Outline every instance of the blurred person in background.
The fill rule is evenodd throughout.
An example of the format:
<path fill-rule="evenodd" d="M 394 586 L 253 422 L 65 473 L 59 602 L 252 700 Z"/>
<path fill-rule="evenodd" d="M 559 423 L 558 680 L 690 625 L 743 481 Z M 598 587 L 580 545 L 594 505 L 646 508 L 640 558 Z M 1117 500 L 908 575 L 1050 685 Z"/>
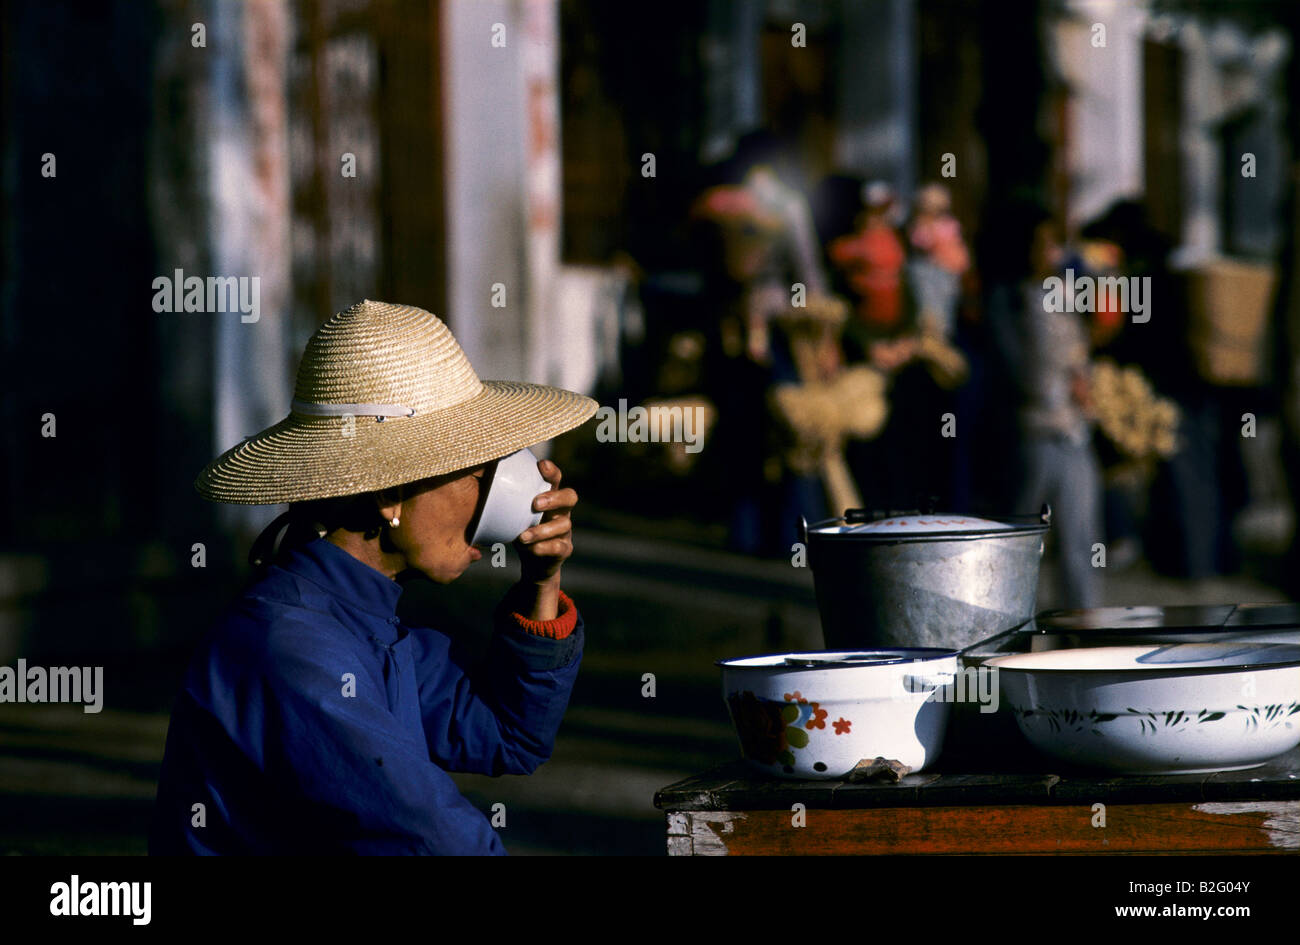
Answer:
<path fill-rule="evenodd" d="M 883 181 L 871 181 L 861 188 L 862 207 L 853 231 L 833 240 L 826 251 L 855 302 L 843 335 L 846 362 L 864 362 L 884 373 L 890 380 L 890 417 L 883 432 L 873 440 L 851 440 L 847 448 L 848 462 L 866 504 L 871 508 L 907 507 L 916 501 L 915 463 L 907 455 L 912 432 L 907 402 L 897 387 L 898 376 L 915 357 L 917 348 L 914 320 L 904 277 L 906 249 L 896 226 L 897 198 L 892 188 Z"/>
<path fill-rule="evenodd" d="M 956 314 L 961 294 L 961 278 L 970 266 L 969 254 L 961 235 L 960 225 L 951 212 L 951 196 L 943 184 L 929 183 L 918 190 L 912 220 L 908 228 L 908 240 L 912 255 L 908 263 L 908 272 L 917 301 L 919 327 L 946 340 L 954 335 Z"/>
<path fill-rule="evenodd" d="M 929 376 L 912 378 L 920 431 L 931 434 L 923 437 L 920 461 L 935 472 L 926 479 L 926 487 L 947 509 L 964 510 L 970 501 L 969 468 L 958 451 L 959 436 L 931 435 L 944 417 L 962 417 L 966 403 L 959 390 L 967 385 L 971 371 L 968 353 L 958 344 L 957 315 L 963 298 L 963 277 L 969 273 L 971 260 L 958 221 L 951 211 L 951 196 L 944 184 L 928 183 L 918 190 L 907 232 L 907 279 L 916 307 L 917 355 Z"/>
<path fill-rule="evenodd" d="M 764 209 L 782 221 L 782 258 L 786 275 L 804 286 L 808 296 L 825 296 L 829 291 L 823 258 L 808 199 L 799 186 L 802 176 L 791 160 L 789 154 L 770 133 L 759 131 L 743 136 L 736 147 L 742 166 L 748 167 L 742 182 Z M 788 296 L 790 286 L 785 287 Z"/>
<path fill-rule="evenodd" d="M 864 207 L 854 232 L 835 239 L 828 248 L 829 259 L 843 272 L 847 285 L 856 297 L 855 322 L 845 335 L 857 342 L 857 359 L 866 359 L 881 370 L 894 371 L 906 364 L 915 355 L 915 342 L 911 335 L 914 323 L 908 310 L 903 272 L 906 261 L 906 251 L 895 224 L 897 201 L 892 188 L 883 181 L 872 181 L 863 188 Z"/>
<path fill-rule="evenodd" d="M 1026 262 L 1026 277 L 1013 288 L 1005 285 L 990 301 L 989 319 L 1017 393 L 1020 484 L 1015 512 L 1027 514 L 1050 502 L 1060 568 L 1060 606 L 1073 609 L 1100 605 L 1100 578 L 1092 564 L 1093 544 L 1103 540 L 1100 471 L 1092 443 L 1089 383 L 1089 339 L 1087 326 L 1077 312 L 1059 311 L 1048 300 L 1044 280 L 1062 273 L 1064 251 L 1057 226 L 1046 209 L 1031 203 L 1009 208 L 998 229 L 1009 251 L 1021 246 Z"/>
<path fill-rule="evenodd" d="M 846 360 L 866 362 L 889 377 L 889 421 L 877 439 L 851 441 L 848 448 L 849 462 L 867 505 L 876 509 L 925 507 L 950 502 L 954 491 L 954 437 L 944 431 L 954 401 L 951 390 L 966 381 L 969 367 L 964 356 L 950 344 L 951 321 L 960 296 L 959 276 L 951 271 L 954 267 L 963 271 L 968 262 L 956 223 L 947 212 L 946 191 L 929 191 L 914 230 L 924 248 L 915 247 L 909 262 L 908 245 L 896 227 L 897 202 L 891 187 L 877 180 L 863 188 L 864 209 L 855 232 L 836 238 L 827 250 L 857 301 L 854 315 L 845 331 Z"/>
<path fill-rule="evenodd" d="M 1215 391 L 1197 372 L 1191 346 L 1189 306 L 1185 283 L 1169 266 L 1172 242 L 1152 226 L 1144 208 L 1136 201 L 1120 201 L 1082 229 L 1083 238 L 1106 242 L 1118 251 L 1114 266 L 1119 275 L 1150 278 L 1148 321 L 1135 323 L 1123 316 L 1100 328 L 1097 353 L 1111 355 L 1119 364 L 1138 364 L 1159 393 L 1174 400 L 1180 412 L 1177 453 L 1158 467 L 1149 492 L 1146 551 L 1160 571 L 1192 578 L 1205 578 L 1222 571 L 1233 499 L 1222 487 L 1218 451 L 1219 427 Z M 1130 520 L 1133 508 L 1121 506 L 1109 523 L 1120 535 L 1131 534 L 1140 523 Z M 1229 479 L 1238 483 L 1242 476 L 1239 459 L 1229 466 Z"/>
<path fill-rule="evenodd" d="M 769 382 L 765 332 L 760 332 L 754 318 L 755 306 L 750 290 L 769 268 L 768 258 L 774 251 L 780 224 L 738 181 L 723 181 L 705 189 L 689 209 L 695 254 L 704 277 L 701 306 L 705 342 L 702 375 L 704 391 L 717 410 L 717 420 L 700 467 L 720 487 L 719 500 L 725 505 L 729 548 L 744 553 L 757 553 L 764 544 L 764 509 L 770 506 L 771 486 L 763 470 L 770 436 L 763 401 Z"/>
<path fill-rule="evenodd" d="M 719 411 L 710 449 L 714 477 L 725 485 L 725 499 L 730 505 L 727 540 L 731 549 L 750 554 L 786 555 L 798 535 L 799 516 L 814 520 L 826 514 L 820 478 L 788 468 L 782 461 L 777 429 L 768 404 L 772 387 L 802 381 L 789 340 L 777 321 L 791 310 L 795 283 L 802 283 L 804 300 L 825 298 L 827 281 L 807 199 L 791 181 L 798 178 L 777 138 L 762 130 L 741 137 L 734 156 L 714 170 L 715 183 L 704 190 L 692 206 L 699 260 L 705 275 L 705 294 L 712 312 L 707 332 L 705 374 L 708 395 Z M 822 346 L 819 370 L 832 374 L 838 367 L 838 347 Z"/>
<path fill-rule="evenodd" d="M 1122 569 L 1136 562 L 1141 556 L 1138 510 L 1143 504 L 1141 493 L 1146 485 L 1126 472 L 1125 458 L 1099 429 L 1094 440 L 1102 470 L 1103 488 L 1103 517 L 1107 550 L 1107 566 L 1113 569 Z M 1118 364 L 1130 364 L 1129 354 L 1125 350 L 1127 313 L 1123 312 L 1111 296 L 1097 293 L 1093 310 L 1087 317 L 1089 336 L 1095 358 L 1112 358 Z M 1121 277 L 1122 250 L 1114 242 L 1098 238 L 1085 227 L 1078 245 L 1067 253 L 1066 269 L 1073 269 L 1076 274 L 1098 279 Z"/>

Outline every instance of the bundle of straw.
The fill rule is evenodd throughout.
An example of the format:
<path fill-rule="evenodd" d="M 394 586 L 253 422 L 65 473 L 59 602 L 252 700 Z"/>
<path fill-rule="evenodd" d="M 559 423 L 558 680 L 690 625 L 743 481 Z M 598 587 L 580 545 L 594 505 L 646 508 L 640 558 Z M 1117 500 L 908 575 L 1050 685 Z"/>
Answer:
<path fill-rule="evenodd" d="M 1151 468 L 1157 460 L 1170 458 L 1179 449 L 1176 431 L 1179 421 L 1179 410 L 1174 402 L 1158 395 L 1140 369 L 1133 365 L 1120 367 L 1112 359 L 1100 359 L 1093 366 L 1091 384 L 1093 407 L 1099 430 L 1125 461 Z"/>

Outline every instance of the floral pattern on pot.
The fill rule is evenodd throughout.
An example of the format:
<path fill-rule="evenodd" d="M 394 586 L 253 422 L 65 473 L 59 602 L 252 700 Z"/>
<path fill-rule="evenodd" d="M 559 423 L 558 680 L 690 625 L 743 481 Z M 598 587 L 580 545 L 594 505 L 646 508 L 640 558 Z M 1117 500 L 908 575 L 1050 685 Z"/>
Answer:
<path fill-rule="evenodd" d="M 1102 713 L 1092 710 L 1085 714 L 1074 709 L 1030 708 L 1012 706 L 1012 713 L 1024 720 L 1045 720 L 1051 731 L 1058 733 L 1067 728 L 1075 732 L 1087 729 L 1099 736 L 1105 734 L 1095 726 L 1124 718 L 1137 718 L 1142 735 L 1155 734 L 1162 729 L 1169 729 L 1191 724 L 1213 723 L 1223 720 L 1227 713 L 1223 711 L 1198 710 L 1141 710 L 1130 707 L 1119 713 Z M 1281 724 L 1291 726 L 1291 717 L 1300 712 L 1300 701 L 1287 704 L 1275 704 L 1259 706 L 1236 705 L 1236 709 L 1246 712 L 1246 727 L 1248 732 Z"/>
<path fill-rule="evenodd" d="M 806 748 L 809 743 L 809 731 L 826 729 L 827 710 L 821 709 L 819 703 L 806 700 L 800 692 L 784 693 L 785 703 L 779 703 L 761 699 L 748 690 L 730 695 L 727 700 L 728 708 L 740 738 L 743 756 L 763 764 L 778 764 L 788 767 L 795 764 L 794 751 Z M 842 718 L 833 724 L 837 735 L 848 731 L 851 723 Z"/>

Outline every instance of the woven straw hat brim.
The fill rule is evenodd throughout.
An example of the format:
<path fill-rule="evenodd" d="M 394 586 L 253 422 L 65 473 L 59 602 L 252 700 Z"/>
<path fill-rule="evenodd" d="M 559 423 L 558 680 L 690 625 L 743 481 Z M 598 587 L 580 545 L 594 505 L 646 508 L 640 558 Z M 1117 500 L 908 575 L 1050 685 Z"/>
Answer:
<path fill-rule="evenodd" d="M 341 417 L 310 417 L 294 414 L 222 454 L 201 471 L 194 485 L 203 498 L 235 504 L 276 504 L 353 495 L 391 487 L 490 462 L 578 427 L 593 415 L 599 405 L 589 397 L 557 388 L 516 382 L 484 381 L 481 393 L 457 405 L 408 417 L 393 417 L 380 422 L 362 415 L 347 423 Z"/>

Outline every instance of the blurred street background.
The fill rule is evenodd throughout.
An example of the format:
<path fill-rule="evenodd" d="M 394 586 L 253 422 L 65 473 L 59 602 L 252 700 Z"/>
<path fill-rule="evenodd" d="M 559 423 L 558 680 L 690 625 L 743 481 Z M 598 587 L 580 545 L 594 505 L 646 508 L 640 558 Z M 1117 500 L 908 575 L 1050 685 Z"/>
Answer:
<path fill-rule="evenodd" d="M 553 384 L 682 419 L 677 435 L 608 437 L 597 419 L 548 447 L 581 498 L 565 585 L 586 618 L 588 652 L 552 761 L 530 778 L 456 777 L 476 806 L 507 805 L 503 840 L 513 853 L 662 854 L 665 828 L 653 792 L 737 754 L 714 659 L 823 644 L 810 569 L 797 566 L 799 526 L 857 507 L 1026 515 L 1050 500 L 1056 523 L 1039 583 L 1039 608 L 1295 600 L 1300 584 L 1293 539 L 1300 464 L 1300 115 L 1289 100 L 1300 84 L 1300 4 L 1249 0 L 666 0 L 652 4 L 570 0 L 150 0 L 89 3 L 16 0 L 3 5 L 3 223 L 0 298 L 0 665 L 104 666 L 104 707 L 0 703 L 0 853 L 142 853 L 170 709 L 195 641 L 245 581 L 249 543 L 281 508 L 211 506 L 194 494 L 193 477 L 213 456 L 286 415 L 302 346 L 322 320 L 364 298 L 419 305 L 446 320 L 480 376 Z M 514 575 L 483 560 L 452 586 L 410 585 L 402 606 L 446 632 L 475 635 Z M 257 278 L 257 305 L 160 306 L 157 279 Z M 1043 282 L 1066 274 L 1146 286 L 1146 294 L 1072 299 L 1045 330 Z"/>

